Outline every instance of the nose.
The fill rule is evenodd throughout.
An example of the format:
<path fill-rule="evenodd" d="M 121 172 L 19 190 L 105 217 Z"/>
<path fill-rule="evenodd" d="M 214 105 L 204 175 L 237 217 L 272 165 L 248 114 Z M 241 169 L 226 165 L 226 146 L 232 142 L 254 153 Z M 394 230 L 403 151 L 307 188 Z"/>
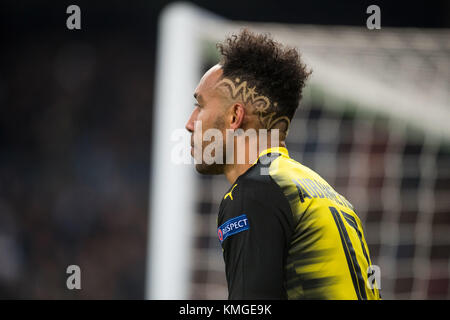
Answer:
<path fill-rule="evenodd" d="M 192 133 L 194 132 L 194 125 L 196 110 L 194 110 L 191 114 L 185 126 L 186 130 Z"/>

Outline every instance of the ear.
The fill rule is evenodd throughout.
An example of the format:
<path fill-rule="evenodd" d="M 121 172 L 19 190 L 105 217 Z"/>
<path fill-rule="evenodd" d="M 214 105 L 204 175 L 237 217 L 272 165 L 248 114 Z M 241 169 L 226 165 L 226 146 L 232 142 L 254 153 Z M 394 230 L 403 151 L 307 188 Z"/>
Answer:
<path fill-rule="evenodd" d="M 245 115 L 245 110 L 244 106 L 240 103 L 235 103 L 230 109 L 229 120 L 230 118 L 230 124 L 229 128 L 234 130 L 242 127 Z"/>

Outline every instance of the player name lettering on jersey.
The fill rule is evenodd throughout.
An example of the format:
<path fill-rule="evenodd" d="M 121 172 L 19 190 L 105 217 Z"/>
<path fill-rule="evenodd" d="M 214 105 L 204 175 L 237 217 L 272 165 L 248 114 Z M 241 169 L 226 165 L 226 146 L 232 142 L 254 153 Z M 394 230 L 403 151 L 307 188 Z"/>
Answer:
<path fill-rule="evenodd" d="M 354 209 L 352 204 L 344 197 L 338 193 L 330 186 L 326 184 L 320 182 L 314 179 L 302 178 L 304 179 L 294 179 L 293 181 L 296 185 L 299 192 L 300 200 L 303 204 L 306 198 L 326 198 L 331 200 L 341 205 L 349 208 L 352 210 Z"/>

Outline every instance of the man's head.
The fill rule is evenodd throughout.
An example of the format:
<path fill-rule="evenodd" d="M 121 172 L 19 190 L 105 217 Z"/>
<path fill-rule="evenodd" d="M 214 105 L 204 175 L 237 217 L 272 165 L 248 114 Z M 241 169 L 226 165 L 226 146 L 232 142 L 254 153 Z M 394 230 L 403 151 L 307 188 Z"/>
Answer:
<path fill-rule="evenodd" d="M 227 147 L 226 130 L 247 129 L 256 129 L 279 130 L 280 139 L 284 140 L 289 128 L 289 124 L 300 102 L 302 90 L 310 73 L 301 61 L 298 53 L 295 49 L 286 47 L 276 42 L 266 35 L 252 33 L 245 29 L 237 35 L 233 35 L 217 46 L 222 56 L 221 61 L 205 73 L 195 90 L 194 96 L 197 100 L 196 106 L 185 128 L 193 134 L 191 144 L 203 150 L 210 143 L 202 138 L 206 130 L 214 128 L 222 132 L 223 142 L 223 159 L 226 159 Z M 202 161 L 195 166 L 200 173 L 211 174 L 222 174 L 226 162 L 209 164 Z M 201 132 L 199 127 L 195 127 L 196 122 L 201 124 Z M 196 151 L 202 151 L 191 149 L 193 156 Z"/>

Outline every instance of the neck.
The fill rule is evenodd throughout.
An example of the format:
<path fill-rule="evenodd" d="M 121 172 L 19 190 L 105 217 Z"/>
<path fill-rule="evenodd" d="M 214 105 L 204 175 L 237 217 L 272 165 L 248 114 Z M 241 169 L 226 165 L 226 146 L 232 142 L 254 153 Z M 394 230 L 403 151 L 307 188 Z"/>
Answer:
<path fill-rule="evenodd" d="M 224 170 L 224 174 L 229 182 L 230 184 L 234 184 L 236 180 L 252 166 L 256 161 L 260 153 L 265 150 L 272 147 L 286 147 L 285 140 L 278 140 L 275 144 L 269 136 L 266 143 L 265 143 L 258 137 L 257 141 L 251 141 L 251 139 L 246 139 L 244 135 L 244 137 L 236 137 L 234 145 L 234 160 L 232 164 L 226 164 Z M 245 159 L 244 163 L 239 163 L 238 158 L 238 152 L 245 152 Z M 255 154 L 254 150 L 258 150 Z M 240 147 L 243 145 L 243 148 Z"/>

